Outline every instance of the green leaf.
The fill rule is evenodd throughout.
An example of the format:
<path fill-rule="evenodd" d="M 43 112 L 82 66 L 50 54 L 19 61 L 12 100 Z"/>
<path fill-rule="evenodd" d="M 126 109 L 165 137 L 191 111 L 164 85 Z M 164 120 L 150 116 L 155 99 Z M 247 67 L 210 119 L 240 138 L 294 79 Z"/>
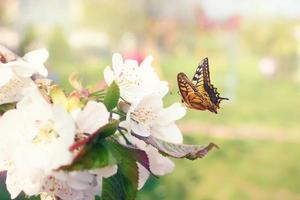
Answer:
<path fill-rule="evenodd" d="M 118 199 L 127 200 L 131 200 L 135 199 L 138 189 L 138 167 L 136 163 L 143 153 L 147 160 L 149 165 L 148 159 L 146 153 L 140 150 L 131 148 L 130 147 L 126 147 L 112 141 L 110 146 L 113 153 L 118 159 L 118 169 L 117 174 L 108 178 L 103 179 L 102 192 L 102 200 L 114 200 Z"/>
<path fill-rule="evenodd" d="M 111 82 L 113 83 L 108 87 L 106 94 L 104 98 L 104 103 L 106 107 L 109 110 L 107 111 L 111 111 L 117 106 L 120 96 L 120 90 L 118 86 L 115 82 Z"/>
<path fill-rule="evenodd" d="M 71 164 L 66 166 L 61 167 L 57 170 L 74 171 L 85 170 L 89 170 L 98 168 L 102 168 L 110 165 L 117 164 L 117 160 L 116 159 L 111 153 L 108 148 L 108 144 L 105 140 L 100 142 L 86 145 L 82 148 Z"/>
<path fill-rule="evenodd" d="M 163 154 L 176 158 L 186 158 L 192 160 L 198 159 L 199 158 L 203 158 L 211 149 L 215 148 L 219 148 L 216 144 L 212 143 L 210 143 L 207 145 L 196 145 L 178 144 L 170 143 L 159 139 L 152 136 L 146 137 L 142 137 L 135 134 L 136 137 L 142 140 L 146 143 L 151 145 L 157 149 Z"/>
<path fill-rule="evenodd" d="M 111 135 L 116 131 L 119 121 L 117 120 L 112 120 L 110 123 L 102 127 L 97 131 L 89 137 L 84 140 L 82 140 L 73 144 L 70 149 L 73 150 L 80 149 L 77 155 L 71 164 L 58 169 L 61 170 L 71 171 L 78 170 L 86 170 L 105 167 L 109 165 L 115 164 L 118 162 L 112 154 L 108 142 L 103 139 Z"/>

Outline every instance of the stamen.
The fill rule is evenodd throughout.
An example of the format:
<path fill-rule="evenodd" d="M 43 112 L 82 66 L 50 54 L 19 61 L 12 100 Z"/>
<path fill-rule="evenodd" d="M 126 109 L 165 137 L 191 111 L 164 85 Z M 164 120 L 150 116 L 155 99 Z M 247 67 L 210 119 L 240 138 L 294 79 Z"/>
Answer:
<path fill-rule="evenodd" d="M 59 136 L 58 132 L 54 129 L 54 121 L 52 120 L 48 120 L 47 122 L 42 125 L 39 129 L 39 133 L 34 137 L 32 142 L 36 144 L 44 142 L 45 143 L 49 143 L 53 140 L 60 137 Z M 41 123 L 39 122 L 37 121 L 37 123 Z"/>

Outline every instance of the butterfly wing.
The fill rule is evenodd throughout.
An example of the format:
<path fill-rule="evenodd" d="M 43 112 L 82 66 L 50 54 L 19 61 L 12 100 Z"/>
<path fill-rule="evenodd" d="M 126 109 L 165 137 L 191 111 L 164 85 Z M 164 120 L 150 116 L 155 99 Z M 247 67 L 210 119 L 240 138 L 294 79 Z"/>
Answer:
<path fill-rule="evenodd" d="M 209 97 L 211 102 L 219 108 L 219 105 L 222 100 L 228 100 L 228 98 L 226 98 L 220 97 L 220 94 L 210 81 L 210 76 L 209 67 L 208 58 L 204 58 L 200 64 L 199 65 L 193 77 L 192 82 L 201 94 L 202 93 L 206 93 Z"/>
<path fill-rule="evenodd" d="M 207 101 L 205 97 L 198 92 L 197 89 L 184 73 L 179 73 L 177 76 L 177 80 L 180 93 L 181 93 L 182 99 L 185 104 L 187 107 L 196 109 L 201 110 L 205 110 L 206 108 L 205 102 Z"/>

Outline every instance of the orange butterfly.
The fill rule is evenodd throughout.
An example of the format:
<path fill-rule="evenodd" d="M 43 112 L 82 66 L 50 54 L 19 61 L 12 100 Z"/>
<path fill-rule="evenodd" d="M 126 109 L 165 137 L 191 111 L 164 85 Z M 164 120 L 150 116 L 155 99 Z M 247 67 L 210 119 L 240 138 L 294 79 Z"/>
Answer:
<path fill-rule="evenodd" d="M 193 78 L 191 82 L 186 75 L 182 72 L 177 75 L 178 86 L 182 97 L 182 102 L 189 108 L 200 110 L 205 110 L 207 109 L 212 112 L 217 113 L 217 109 L 220 108 L 219 105 L 222 100 L 229 100 L 228 98 L 224 98 L 219 96 L 220 95 L 217 90 L 210 82 L 210 75 L 209 71 L 208 58 L 205 58 L 199 65 Z"/>

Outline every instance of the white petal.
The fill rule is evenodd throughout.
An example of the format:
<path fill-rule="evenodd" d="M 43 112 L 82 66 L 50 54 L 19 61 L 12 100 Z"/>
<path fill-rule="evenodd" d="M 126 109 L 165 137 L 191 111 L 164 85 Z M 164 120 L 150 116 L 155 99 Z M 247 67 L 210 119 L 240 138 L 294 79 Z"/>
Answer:
<path fill-rule="evenodd" d="M 138 164 L 137 162 L 139 175 L 138 180 L 138 190 L 142 189 L 142 188 L 148 179 L 150 175 L 149 171 L 145 168 L 139 163 Z"/>
<path fill-rule="evenodd" d="M 149 95 L 147 96 L 146 96 L 139 102 L 137 107 L 142 107 L 149 108 L 153 111 L 151 112 L 158 113 L 163 107 L 163 102 L 161 96 L 157 95 Z"/>
<path fill-rule="evenodd" d="M 146 152 L 147 154 L 149 159 L 151 172 L 153 172 L 153 174 L 160 176 L 162 176 L 173 171 L 175 166 L 173 162 L 169 159 L 168 158 L 161 155 L 158 151 L 158 150 L 151 146 L 148 146 L 147 150 L 146 148 Z"/>
<path fill-rule="evenodd" d="M 127 59 L 126 61 L 125 59 L 124 66 L 126 68 L 134 68 L 132 69 L 138 68 L 138 62 L 135 60 Z"/>
<path fill-rule="evenodd" d="M 41 65 L 40 67 L 39 65 L 39 71 L 38 69 L 37 73 L 45 77 L 49 76 L 48 75 L 48 71 L 45 66 Z"/>
<path fill-rule="evenodd" d="M 152 132 L 153 136 L 159 138 L 168 142 L 175 143 L 179 143 L 179 144 L 183 142 L 183 138 L 182 134 L 180 130 L 175 123 L 171 123 L 171 124 L 164 126 L 158 126 L 158 125 L 153 127 Z"/>
<path fill-rule="evenodd" d="M 14 61 L 6 64 L 8 65 L 8 66 L 12 68 L 15 73 L 16 74 L 21 77 L 29 77 L 33 75 L 33 74 L 37 72 L 37 71 L 33 66 L 33 65 L 27 62 L 25 62 L 22 60 L 16 60 L 18 61 Z"/>
<path fill-rule="evenodd" d="M 34 170 L 26 171 L 26 169 L 20 169 L 17 171 L 9 171 L 7 175 L 6 181 L 6 185 L 12 199 L 16 198 L 22 190 L 28 195 L 32 196 L 33 195 L 37 195 L 39 192 L 40 188 L 42 184 L 41 173 L 39 170 Z"/>
<path fill-rule="evenodd" d="M 109 113 L 103 103 L 98 103 L 94 101 L 89 101 L 88 103 L 81 113 L 79 113 L 77 118 L 76 121 L 77 126 L 80 132 L 92 134 L 93 133 L 98 129 L 108 123 L 109 115 Z"/>
<path fill-rule="evenodd" d="M 48 74 L 48 72 L 44 65 L 43 65 L 44 63 L 47 59 L 49 55 L 48 51 L 47 50 L 43 48 L 44 49 L 40 49 L 32 51 L 24 55 L 23 58 L 26 61 L 31 64 L 31 68 L 32 68 L 35 70 L 34 73 L 38 73 L 41 75 L 46 77 Z"/>
<path fill-rule="evenodd" d="M 123 59 L 121 55 L 117 53 L 114 53 L 112 59 L 112 67 L 115 75 L 118 76 L 119 76 L 120 72 L 121 73 L 123 66 Z"/>
<path fill-rule="evenodd" d="M 186 113 L 186 108 L 180 105 L 182 104 L 179 103 L 175 103 L 173 104 L 167 108 L 164 109 L 159 112 L 158 119 L 158 124 L 163 125 L 165 125 L 175 121 L 183 117 Z"/>
<path fill-rule="evenodd" d="M 8 67 L 5 65 L 0 65 L 0 87 L 4 85 L 9 82 L 10 79 L 12 78 L 13 74 L 12 70 Z"/>
<path fill-rule="evenodd" d="M 147 56 L 140 65 L 141 68 L 147 67 L 151 67 L 151 64 L 153 60 L 153 57 L 151 56 Z"/>
<path fill-rule="evenodd" d="M 104 76 L 105 82 L 108 84 L 106 85 L 110 85 L 113 81 L 114 79 L 114 75 L 113 72 L 110 67 L 106 67 L 104 70 Z"/>
<path fill-rule="evenodd" d="M 135 132 L 134 133 L 143 137 L 147 137 L 150 136 L 150 128 L 147 126 L 142 124 L 138 124 L 134 122 L 132 122 L 131 125 L 131 131 Z"/>
<path fill-rule="evenodd" d="M 70 112 L 70 116 L 71 115 L 73 119 L 77 119 L 82 111 L 81 108 L 77 108 L 73 110 Z"/>
<path fill-rule="evenodd" d="M 160 81 L 159 83 L 158 90 L 158 94 L 162 96 L 163 97 L 167 94 L 169 90 L 168 83 L 169 82 L 164 81 Z"/>
<path fill-rule="evenodd" d="M 19 194 L 22 190 L 21 186 L 17 183 L 21 180 L 14 180 L 17 178 L 14 176 L 8 175 L 6 178 L 6 186 L 9 193 L 10 193 L 11 199 L 15 199 Z"/>
<path fill-rule="evenodd" d="M 42 48 L 43 49 L 39 49 L 29 52 L 23 56 L 23 58 L 24 60 L 29 62 L 33 64 L 43 64 L 47 59 L 49 55 L 48 51 L 46 49 Z"/>

